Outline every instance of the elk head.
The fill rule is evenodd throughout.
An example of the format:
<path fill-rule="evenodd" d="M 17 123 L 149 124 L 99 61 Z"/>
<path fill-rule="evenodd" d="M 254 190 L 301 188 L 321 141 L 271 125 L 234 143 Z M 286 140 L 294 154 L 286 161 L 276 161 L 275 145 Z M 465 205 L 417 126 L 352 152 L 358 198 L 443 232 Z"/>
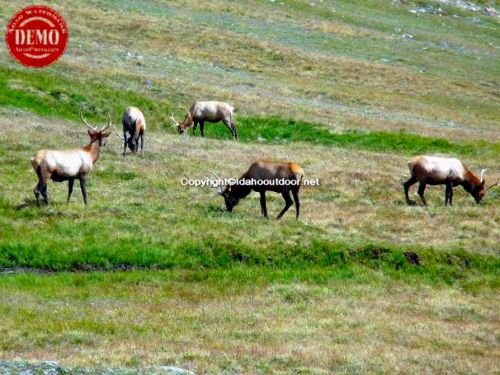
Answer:
<path fill-rule="evenodd" d="M 189 126 L 191 125 L 192 121 L 191 114 L 188 112 L 186 115 L 186 116 L 182 123 L 178 123 L 173 116 L 173 113 L 170 117 L 170 118 L 174 124 L 172 127 L 176 127 L 178 131 L 178 133 L 183 135 L 187 133 L 186 132 Z"/>
<path fill-rule="evenodd" d="M 138 143 L 135 137 L 131 136 L 130 135 L 127 139 L 127 144 L 130 150 L 134 153 L 137 151 L 137 145 Z M 113 123 L 113 127 L 117 136 L 124 141 L 125 141 L 125 138 L 119 133 L 117 128 L 116 128 Z"/>
<path fill-rule="evenodd" d="M 112 133 L 110 132 L 105 132 L 111 125 L 111 117 L 109 113 L 108 114 L 108 123 L 103 129 L 99 130 L 97 126 L 93 127 L 87 123 L 82 114 L 82 109 L 80 109 L 80 117 L 84 124 L 89 128 L 88 133 L 90 137 L 91 142 L 90 143 L 98 142 L 99 146 L 104 146 L 106 143 L 105 138 L 110 137 L 108 136 Z"/>
<path fill-rule="evenodd" d="M 487 191 L 493 187 L 498 185 L 500 183 L 500 179 L 497 180 L 497 182 L 487 187 L 485 185 L 484 174 L 487 169 L 482 169 L 480 173 L 480 184 L 473 188 L 472 192 L 471 193 L 473 196 L 477 204 L 478 203 L 479 204 L 482 199 L 487 192 Z"/>
<path fill-rule="evenodd" d="M 234 185 L 227 185 L 224 191 L 220 185 L 217 185 L 213 188 L 216 189 L 216 194 L 221 196 L 224 198 L 226 209 L 228 212 L 232 212 L 233 209 L 238 203 L 241 198 L 236 195 L 234 189 Z M 209 172 L 215 176 L 217 180 L 222 181 L 222 179 L 213 172 Z"/>

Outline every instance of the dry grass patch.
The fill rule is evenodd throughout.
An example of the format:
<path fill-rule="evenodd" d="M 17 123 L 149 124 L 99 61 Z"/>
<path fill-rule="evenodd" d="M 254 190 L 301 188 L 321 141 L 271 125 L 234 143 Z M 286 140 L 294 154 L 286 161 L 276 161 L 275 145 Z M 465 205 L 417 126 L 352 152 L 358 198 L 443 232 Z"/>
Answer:
<path fill-rule="evenodd" d="M 37 290 L 31 286 L 10 287 L 5 278 L 0 282 L 4 298 L 0 303 L 4 318 L 3 337 L 0 341 L 0 355 L 4 358 L 24 357 L 33 361 L 56 357 L 61 364 L 71 366 L 143 366 L 173 363 L 201 372 L 218 372 L 231 369 L 241 372 L 268 371 L 291 373 L 301 370 L 322 373 L 342 373 L 383 371 L 406 372 L 441 371 L 459 373 L 494 373 L 497 369 L 494 331 L 498 328 L 493 295 L 472 296 L 455 289 L 418 288 L 386 282 L 382 285 L 339 281 L 320 286 L 308 283 L 240 284 L 240 291 L 228 290 L 214 293 L 214 282 L 181 281 L 178 275 L 133 273 L 129 275 L 101 275 L 91 281 L 92 276 L 76 275 L 37 277 Z M 76 297 L 79 303 L 67 303 Z M 56 281 L 58 290 L 51 289 Z"/>

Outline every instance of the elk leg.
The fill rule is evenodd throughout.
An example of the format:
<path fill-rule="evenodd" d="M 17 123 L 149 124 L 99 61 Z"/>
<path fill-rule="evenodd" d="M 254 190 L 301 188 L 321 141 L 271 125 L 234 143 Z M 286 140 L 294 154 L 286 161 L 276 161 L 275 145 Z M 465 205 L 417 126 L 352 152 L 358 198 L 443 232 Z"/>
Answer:
<path fill-rule="evenodd" d="M 139 138 L 138 136 L 135 140 L 135 151 L 133 152 L 137 153 L 139 146 Z"/>
<path fill-rule="evenodd" d="M 266 218 L 268 218 L 267 212 L 266 201 L 265 191 L 261 191 L 260 193 L 260 197 L 261 211 L 262 215 Z"/>
<path fill-rule="evenodd" d="M 293 200 L 294 198 L 296 209 L 296 219 L 298 219 L 300 210 L 300 203 L 298 194 L 298 190 L 292 190 Z"/>
<path fill-rule="evenodd" d="M 413 185 L 418 181 L 416 177 L 412 176 L 410 179 L 403 184 L 405 193 L 406 203 L 409 205 L 416 205 L 416 202 L 412 200 L 410 200 L 408 192 L 409 192 L 409 188 Z"/>
<path fill-rule="evenodd" d="M 35 197 L 37 202 L 37 206 L 40 206 L 40 198 L 39 200 L 40 195 L 41 181 L 39 181 L 36 186 L 34 190 Z"/>
<path fill-rule="evenodd" d="M 42 181 L 41 192 L 41 193 L 43 197 L 45 204 L 48 204 L 48 196 L 47 185 L 46 181 L 44 184 Z"/>
<path fill-rule="evenodd" d="M 145 135 L 143 132 L 141 135 L 141 155 L 143 158 L 144 154 L 144 139 Z"/>
<path fill-rule="evenodd" d="M 128 133 L 124 132 L 124 145 L 123 156 L 127 155 L 126 154 L 127 144 L 127 134 Z"/>
<path fill-rule="evenodd" d="M 290 196 L 290 191 L 285 191 L 287 192 L 283 192 L 282 195 L 286 203 L 284 208 L 277 217 L 277 219 L 280 219 L 289 208 L 289 207 L 293 205 L 293 202 Z"/>
<path fill-rule="evenodd" d="M 235 136 L 234 131 L 231 125 L 231 122 L 229 122 L 225 120 L 223 120 L 223 122 L 230 131 L 232 135 L 233 139 Z"/>
<path fill-rule="evenodd" d="M 234 139 L 238 139 L 236 128 L 235 124 L 232 122 L 231 121 L 231 125 Z"/>
<path fill-rule="evenodd" d="M 204 121 L 200 121 L 200 132 L 202 137 L 204 137 Z"/>
<path fill-rule="evenodd" d="M 424 197 L 424 193 L 426 186 L 426 184 L 422 182 L 419 185 L 418 191 L 418 195 L 419 195 L 424 205 L 427 206 L 427 205 L 426 201 Z"/>
<path fill-rule="evenodd" d="M 80 179 L 79 177 L 80 185 L 80 186 L 84 202 L 85 205 L 87 205 L 87 198 L 86 183 L 86 179 L 85 177 L 81 177 Z"/>
<path fill-rule="evenodd" d="M 198 124 L 198 122 L 199 121 L 195 120 L 193 125 L 193 129 L 192 131 L 193 135 L 195 135 Z"/>
<path fill-rule="evenodd" d="M 72 178 L 68 180 L 68 192 L 67 203 L 69 203 L 71 195 L 73 191 L 74 179 L 72 179 Z"/>
<path fill-rule="evenodd" d="M 39 199 L 40 195 L 43 191 L 43 187 L 47 180 L 44 177 L 41 166 L 38 166 L 36 172 L 37 175 L 39 180 L 34 190 L 35 197 L 37 202 L 37 205 L 40 206 L 40 201 Z"/>
<path fill-rule="evenodd" d="M 445 194 L 445 206 L 449 204 L 450 205 L 452 205 L 452 198 L 453 194 L 452 183 L 448 182 L 446 183 Z"/>

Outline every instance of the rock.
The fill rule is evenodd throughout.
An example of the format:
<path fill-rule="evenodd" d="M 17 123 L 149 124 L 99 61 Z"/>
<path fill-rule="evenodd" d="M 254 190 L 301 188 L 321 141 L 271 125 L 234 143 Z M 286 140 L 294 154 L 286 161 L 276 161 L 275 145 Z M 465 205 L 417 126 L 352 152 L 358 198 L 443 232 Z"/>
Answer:
<path fill-rule="evenodd" d="M 483 10 L 483 11 L 486 15 L 493 16 L 497 16 L 498 14 L 496 10 L 493 6 L 489 5 L 491 6 L 486 6 Z"/>
<path fill-rule="evenodd" d="M 0 374 L 12 374 L 35 375 L 61 375 L 65 374 L 88 375 L 194 375 L 194 372 L 174 366 L 154 366 L 140 369 L 130 368 L 86 368 L 78 367 L 72 368 L 59 366 L 57 362 L 53 361 L 47 361 L 36 363 L 32 363 L 25 361 L 10 361 L 0 360 Z"/>
<path fill-rule="evenodd" d="M 159 366 L 155 368 L 160 371 L 161 374 L 170 375 L 195 375 L 194 372 L 177 367 L 171 366 Z"/>
<path fill-rule="evenodd" d="M 419 8 L 410 9 L 410 13 L 418 15 L 422 13 L 433 14 L 435 14 L 440 15 L 444 13 L 444 10 L 439 6 L 440 7 L 436 7 L 434 6 L 429 4 L 429 5 L 418 7 Z"/>
<path fill-rule="evenodd" d="M 417 253 L 410 251 L 408 252 L 404 252 L 404 254 L 406 258 L 410 264 L 418 266 L 421 265 L 419 257 Z"/>
<path fill-rule="evenodd" d="M 474 3 L 470 1 L 458 0 L 439 0 L 440 3 L 458 7 L 464 10 L 475 11 L 479 11 L 480 7 Z"/>

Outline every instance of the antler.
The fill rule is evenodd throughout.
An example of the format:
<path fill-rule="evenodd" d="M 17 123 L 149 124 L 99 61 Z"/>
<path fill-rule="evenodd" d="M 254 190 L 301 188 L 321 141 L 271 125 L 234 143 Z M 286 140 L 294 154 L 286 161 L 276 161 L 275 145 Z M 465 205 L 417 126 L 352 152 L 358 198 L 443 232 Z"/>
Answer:
<path fill-rule="evenodd" d="M 493 184 L 488 187 L 487 190 L 488 190 L 493 187 L 499 185 L 500 181 L 500 178 L 499 178 L 496 183 Z"/>
<path fill-rule="evenodd" d="M 174 127 L 178 127 L 179 125 L 179 124 L 175 119 L 173 116 L 173 112 L 170 117 L 170 118 L 174 123 L 176 125 L 171 125 Z"/>
<path fill-rule="evenodd" d="M 113 123 L 113 127 L 115 131 L 117 136 L 123 140 L 125 140 L 125 138 L 119 134 L 121 133 L 118 132 L 118 130 L 114 124 Z"/>
<path fill-rule="evenodd" d="M 82 120 L 85 124 L 88 127 L 94 131 L 97 131 L 97 127 L 95 128 L 88 124 L 84 118 L 82 114 L 82 108 L 80 108 L 80 116 Z"/>
<path fill-rule="evenodd" d="M 483 178 L 484 172 L 488 171 L 486 170 L 488 169 L 482 169 L 480 173 L 480 181 L 483 182 Z"/>
<path fill-rule="evenodd" d="M 213 186 L 215 190 L 216 189 L 218 195 L 222 195 L 223 193 L 222 187 L 219 185 L 215 186 Z M 211 171 L 209 171 L 211 174 L 215 176 L 217 180 L 222 180 L 218 175 Z"/>
<path fill-rule="evenodd" d="M 111 116 L 108 111 L 108 122 L 107 126 L 102 129 L 101 132 L 102 132 L 109 128 L 111 124 Z"/>

